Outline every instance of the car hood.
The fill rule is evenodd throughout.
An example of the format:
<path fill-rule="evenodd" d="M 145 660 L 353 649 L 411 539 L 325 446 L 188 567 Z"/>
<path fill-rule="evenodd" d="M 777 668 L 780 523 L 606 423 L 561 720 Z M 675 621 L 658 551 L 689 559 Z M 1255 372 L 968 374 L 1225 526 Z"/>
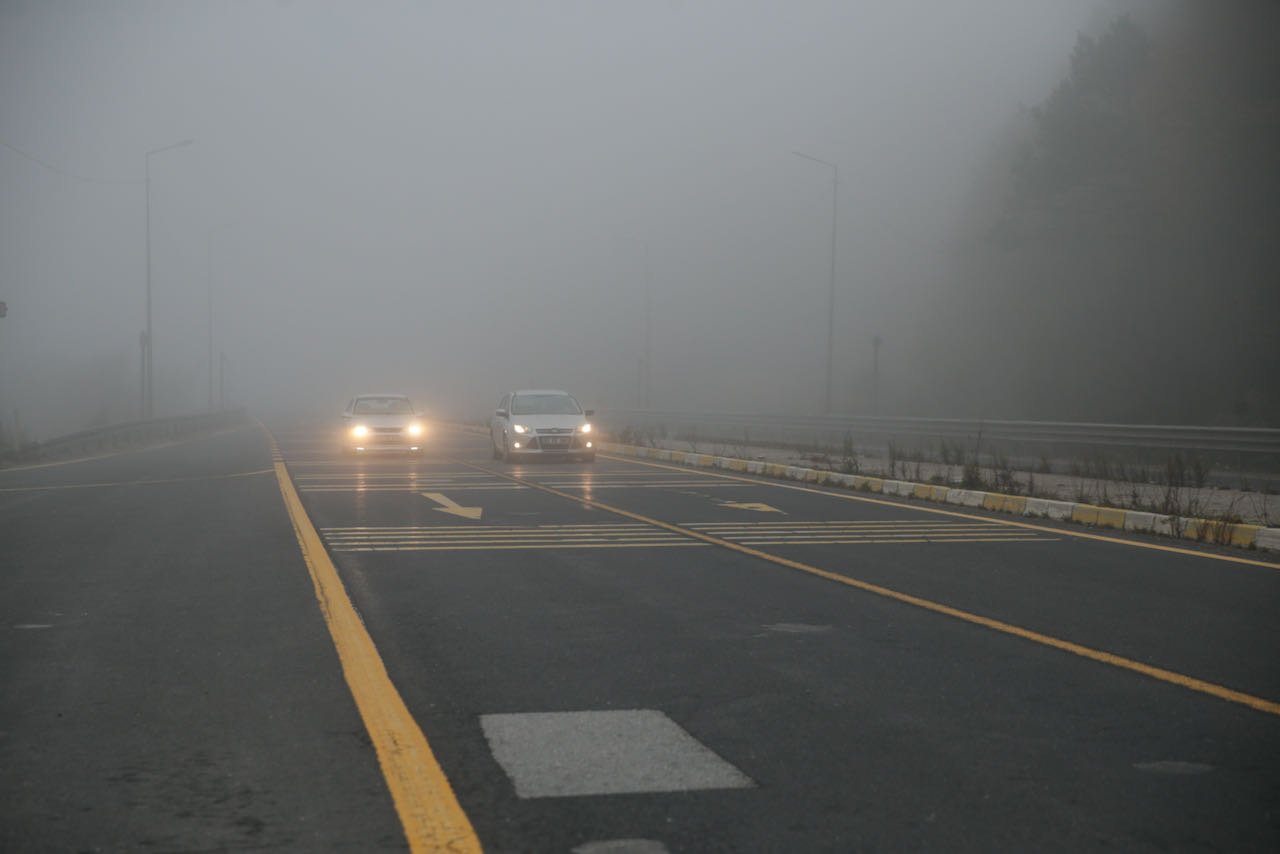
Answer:
<path fill-rule="evenodd" d="M 513 414 L 510 421 L 514 424 L 520 424 L 538 431 L 543 429 L 558 428 L 577 428 L 588 421 L 582 414 L 572 415 L 561 415 L 539 414 L 519 415 Z"/>
<path fill-rule="evenodd" d="M 363 424 L 371 428 L 382 427 L 403 427 L 415 421 L 421 420 L 418 416 L 406 414 L 376 414 L 372 415 L 355 415 L 349 420 L 352 425 Z"/>

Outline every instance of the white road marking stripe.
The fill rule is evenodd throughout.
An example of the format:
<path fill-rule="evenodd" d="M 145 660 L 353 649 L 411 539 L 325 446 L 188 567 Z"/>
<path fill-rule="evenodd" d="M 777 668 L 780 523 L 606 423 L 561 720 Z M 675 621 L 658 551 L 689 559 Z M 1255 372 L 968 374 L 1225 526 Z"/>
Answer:
<path fill-rule="evenodd" d="M 489 485 L 464 485 L 418 484 L 420 485 L 390 486 L 369 486 L 347 485 L 319 486 L 305 486 L 299 487 L 299 492 L 323 492 L 327 493 L 352 492 L 360 493 L 365 492 L 418 492 L 427 489 L 444 487 L 452 491 L 456 490 L 475 491 L 516 491 L 529 489 L 527 487 L 513 484 L 503 485 L 499 484 Z"/>
<path fill-rule="evenodd" d="M 950 537 L 944 538 L 916 535 L 904 535 L 900 537 L 886 537 L 882 535 L 859 538 L 837 539 L 743 539 L 734 541 L 744 545 L 802 545 L 825 544 L 867 544 L 916 543 L 1009 542 L 1044 542 L 1057 541 L 1056 538 L 1050 538 L 1033 536 L 967 537 Z"/>
<path fill-rule="evenodd" d="M 552 541 L 534 542 L 473 542 L 451 543 L 360 544 L 338 545 L 330 546 L 335 553 L 360 552 L 393 552 L 471 550 L 545 550 L 599 548 L 644 548 L 679 547 L 698 545 L 693 541 L 676 541 L 664 540 L 650 541 L 606 540 L 601 539 L 569 542 Z"/>
<path fill-rule="evenodd" d="M 700 742 L 659 710 L 623 710 L 481 715 L 480 723 L 494 757 L 511 779 L 520 799 L 631 793 L 665 792 L 754 787 L 754 781 Z"/>
<path fill-rule="evenodd" d="M 576 524 L 524 526 L 498 526 L 494 525 L 466 526 L 433 525 L 429 526 L 405 526 L 401 527 L 387 526 L 321 527 L 320 532 L 369 531 L 379 532 L 386 531 L 419 531 L 423 530 L 440 531 L 504 531 L 552 530 L 575 529 L 604 530 L 621 529 L 653 529 L 641 523 L 578 523 Z"/>

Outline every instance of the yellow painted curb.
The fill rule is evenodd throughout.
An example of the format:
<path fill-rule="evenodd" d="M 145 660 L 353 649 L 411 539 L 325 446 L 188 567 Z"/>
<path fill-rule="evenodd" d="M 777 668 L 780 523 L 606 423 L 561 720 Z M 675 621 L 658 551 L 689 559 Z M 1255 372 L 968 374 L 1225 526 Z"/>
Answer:
<path fill-rule="evenodd" d="M 1185 520 L 1185 526 L 1182 533 L 1182 538 L 1213 544 L 1247 547 L 1255 545 L 1258 531 L 1263 529 L 1261 526 L 1231 523 L 1195 518 Z"/>
<path fill-rule="evenodd" d="M 1076 504 L 1072 510 L 1072 521 L 1082 524 L 1119 529 L 1124 529 L 1126 511 L 1122 509 L 1101 507 L 1087 504 Z"/>
<path fill-rule="evenodd" d="M 1022 515 L 1025 510 L 1027 499 L 1023 496 L 1015 496 L 997 493 L 986 493 L 983 502 L 984 509 L 1018 515 Z"/>

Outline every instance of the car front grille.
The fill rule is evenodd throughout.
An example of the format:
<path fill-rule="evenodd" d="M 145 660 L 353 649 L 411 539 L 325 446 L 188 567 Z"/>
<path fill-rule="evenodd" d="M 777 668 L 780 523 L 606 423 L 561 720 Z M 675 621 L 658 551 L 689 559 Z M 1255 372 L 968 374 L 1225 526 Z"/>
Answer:
<path fill-rule="evenodd" d="M 580 437 L 569 435 L 561 435 L 557 436 L 540 436 L 534 439 L 530 444 L 531 449 L 535 448 L 546 451 L 569 451 L 582 449 L 582 441 Z"/>

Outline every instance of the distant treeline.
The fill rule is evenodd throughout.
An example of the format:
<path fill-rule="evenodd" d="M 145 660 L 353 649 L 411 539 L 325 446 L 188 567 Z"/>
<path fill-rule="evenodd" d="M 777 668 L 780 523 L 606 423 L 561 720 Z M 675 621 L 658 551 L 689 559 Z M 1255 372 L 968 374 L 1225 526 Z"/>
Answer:
<path fill-rule="evenodd" d="M 1280 2 L 1187 3 L 1150 20 L 1121 17 L 1097 34 L 1079 36 L 1066 77 L 1043 103 L 1024 112 L 987 169 L 964 219 L 947 299 L 939 307 L 946 331 L 935 338 L 933 387 L 947 389 L 918 407 L 940 412 L 1018 418 L 1280 426 L 1280 49 Z"/>

